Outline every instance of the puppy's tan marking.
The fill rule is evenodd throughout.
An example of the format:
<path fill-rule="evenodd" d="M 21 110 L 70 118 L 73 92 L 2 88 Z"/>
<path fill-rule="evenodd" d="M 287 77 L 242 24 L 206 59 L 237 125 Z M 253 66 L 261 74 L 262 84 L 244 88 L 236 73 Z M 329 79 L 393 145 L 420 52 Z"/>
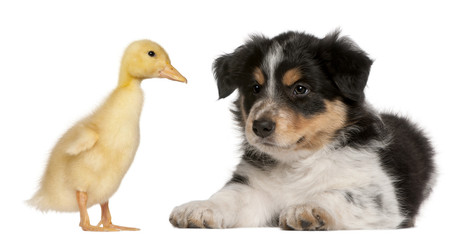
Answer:
<path fill-rule="evenodd" d="M 264 85 L 265 81 L 265 78 L 263 73 L 260 68 L 258 68 L 258 67 L 254 70 L 253 75 L 255 79 L 261 86 Z"/>
<path fill-rule="evenodd" d="M 282 81 L 285 84 L 283 85 L 290 86 L 294 84 L 294 83 L 302 78 L 302 74 L 300 70 L 297 68 L 293 68 L 289 70 L 284 74 Z"/>
<path fill-rule="evenodd" d="M 325 100 L 326 111 L 307 117 L 295 112 L 294 110 L 287 108 L 280 109 L 279 114 L 272 116 L 276 124 L 275 140 L 278 145 L 283 146 L 291 146 L 296 144 L 295 150 L 318 150 L 330 142 L 334 136 L 337 130 L 343 128 L 346 124 L 347 113 L 346 106 L 340 100 L 329 101 Z"/>
<path fill-rule="evenodd" d="M 335 135 L 336 131 L 344 127 L 346 123 L 347 116 L 347 112 L 346 105 L 339 101 L 340 100 L 330 101 L 325 100 L 326 111 L 309 118 L 305 118 L 304 116 L 298 116 L 298 120 L 296 122 L 295 132 L 303 133 L 302 137 L 304 138 L 301 142 L 298 149 L 305 149 L 316 150 L 321 148 L 330 142 Z"/>

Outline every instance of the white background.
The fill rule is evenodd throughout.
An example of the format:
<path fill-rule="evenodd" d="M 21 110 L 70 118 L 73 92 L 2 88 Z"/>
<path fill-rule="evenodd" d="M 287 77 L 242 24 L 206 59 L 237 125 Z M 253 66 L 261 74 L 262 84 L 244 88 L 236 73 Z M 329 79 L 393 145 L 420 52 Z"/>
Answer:
<path fill-rule="evenodd" d="M 463 213 L 463 102 L 463 9 L 457 2 L 399 1 L 255 1 L 133 1 L 124 3 L 88 1 L 14 1 L 0 2 L 0 162 L 0 236 L 18 239 L 25 237 L 111 239 L 186 239 L 312 239 L 317 238 L 380 239 L 452 236 L 459 239 Z M 178 229 L 171 227 L 168 218 L 173 207 L 191 200 L 206 199 L 227 181 L 239 160 L 238 148 L 240 140 L 228 109 L 235 95 L 225 100 L 217 100 L 217 92 L 211 69 L 212 61 L 221 54 L 233 51 L 252 33 L 262 33 L 271 37 L 287 30 L 305 31 L 320 37 L 339 27 L 375 59 L 366 91 L 367 98 L 377 108 L 404 114 L 420 124 L 432 138 L 437 151 L 436 160 L 440 174 L 435 190 L 424 206 L 416 228 L 404 230 L 375 231 L 301 232 L 282 231 L 276 228 L 214 230 Z M 141 143 L 135 160 L 117 193 L 110 199 L 113 223 L 142 228 L 140 232 L 100 233 L 83 232 L 78 226 L 79 213 L 41 213 L 23 203 L 34 193 L 52 147 L 61 134 L 76 121 L 94 109 L 116 85 L 121 54 L 129 42 L 144 38 L 152 39 L 166 48 L 174 66 L 190 81 L 187 85 L 162 79 L 152 79 L 144 81 L 145 103 L 141 120 Z M 89 209 L 92 224 L 99 222 L 100 208 L 96 206 Z"/>

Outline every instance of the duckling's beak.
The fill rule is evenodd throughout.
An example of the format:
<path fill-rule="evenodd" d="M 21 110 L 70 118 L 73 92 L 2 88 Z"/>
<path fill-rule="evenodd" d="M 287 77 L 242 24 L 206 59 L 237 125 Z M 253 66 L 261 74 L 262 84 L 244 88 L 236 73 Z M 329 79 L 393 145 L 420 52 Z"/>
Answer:
<path fill-rule="evenodd" d="M 187 79 L 178 72 L 171 64 L 167 64 L 165 68 L 159 72 L 159 76 L 162 78 L 165 78 L 176 81 L 187 83 Z"/>

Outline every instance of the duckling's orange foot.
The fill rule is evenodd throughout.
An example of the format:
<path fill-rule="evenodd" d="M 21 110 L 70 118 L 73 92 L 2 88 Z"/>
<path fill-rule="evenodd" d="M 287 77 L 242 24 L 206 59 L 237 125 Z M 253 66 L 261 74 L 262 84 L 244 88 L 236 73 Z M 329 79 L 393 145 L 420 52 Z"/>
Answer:
<path fill-rule="evenodd" d="M 104 227 L 89 225 L 91 224 L 81 223 L 80 226 L 81 227 L 83 231 L 88 231 L 101 232 L 105 232 L 120 231 L 119 229 L 111 227 L 107 227 L 103 226 Z"/>
<path fill-rule="evenodd" d="M 104 229 L 105 228 L 115 229 L 118 231 L 137 231 L 141 230 L 137 228 L 125 227 L 112 224 L 110 211 L 109 210 L 108 202 L 104 202 L 106 203 L 101 204 L 102 215 L 101 220 L 97 226 L 100 227 L 102 224 Z"/>
<path fill-rule="evenodd" d="M 120 226 L 111 224 L 106 227 L 108 227 L 123 231 L 138 231 L 141 229 L 129 227 Z"/>
<path fill-rule="evenodd" d="M 115 231 L 138 231 L 141 230 L 137 228 L 127 227 L 115 225 L 111 223 L 104 223 L 103 226 L 103 228 L 115 229 Z M 101 221 L 98 225 L 99 228 L 102 224 L 102 222 Z"/>

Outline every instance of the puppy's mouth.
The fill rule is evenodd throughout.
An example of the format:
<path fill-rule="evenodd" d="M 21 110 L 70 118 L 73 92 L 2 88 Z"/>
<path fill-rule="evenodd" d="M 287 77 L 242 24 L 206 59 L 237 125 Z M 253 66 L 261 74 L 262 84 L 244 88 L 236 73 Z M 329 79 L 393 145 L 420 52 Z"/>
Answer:
<path fill-rule="evenodd" d="M 306 140 L 305 136 L 303 136 L 296 141 L 296 142 L 289 144 L 280 144 L 273 140 L 264 138 L 265 139 L 256 139 L 255 144 L 265 146 L 266 148 L 270 148 L 276 150 L 289 150 L 302 143 Z"/>
<path fill-rule="evenodd" d="M 289 146 L 283 145 L 279 145 L 273 142 L 269 141 L 258 141 L 258 143 L 268 147 L 280 148 L 281 149 L 287 149 L 291 147 Z"/>
<path fill-rule="evenodd" d="M 302 136 L 296 143 L 296 144 L 300 144 L 305 141 L 306 137 L 304 136 Z"/>

